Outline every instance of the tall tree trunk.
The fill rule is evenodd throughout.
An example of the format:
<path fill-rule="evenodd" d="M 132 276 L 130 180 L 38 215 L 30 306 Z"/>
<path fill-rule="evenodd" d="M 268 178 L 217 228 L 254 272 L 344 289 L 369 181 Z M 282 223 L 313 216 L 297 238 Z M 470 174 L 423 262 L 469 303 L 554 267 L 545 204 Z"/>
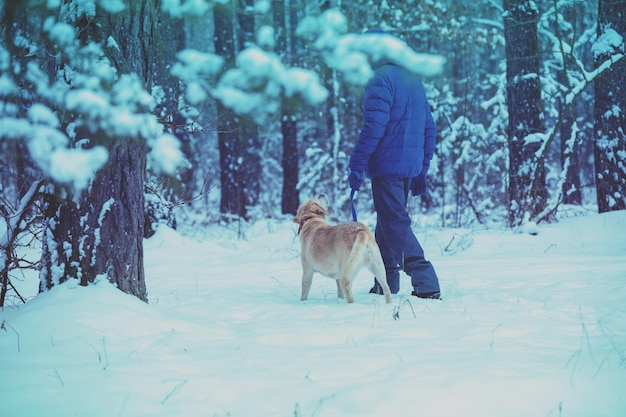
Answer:
<path fill-rule="evenodd" d="M 570 109 L 564 104 L 566 97 L 562 97 L 557 107 L 560 112 L 564 113 L 563 121 L 559 130 L 560 138 L 560 165 L 562 170 L 565 170 L 565 180 L 563 183 L 561 191 L 563 198 L 563 203 L 568 204 L 578 205 L 582 204 L 582 199 L 580 173 L 579 149 L 578 128 L 575 132 L 573 128 L 576 119 L 574 106 Z M 563 64 L 564 64 L 563 70 L 558 73 L 559 81 L 566 87 L 566 91 L 572 91 L 568 79 L 569 57 L 564 54 Z"/>
<path fill-rule="evenodd" d="M 196 188 L 190 188 L 196 192 L 202 191 L 204 205 L 209 206 L 209 192 L 203 192 L 218 184 L 219 170 L 217 164 L 209 163 L 209 161 L 218 161 L 217 127 L 216 129 L 217 117 L 216 101 L 212 97 L 208 97 L 206 101 L 201 104 L 196 104 L 198 111 L 197 115 L 194 119 L 194 127 L 189 136 L 191 153 L 188 158 L 193 167 L 191 174 Z M 184 44 L 186 48 L 213 53 L 215 50 L 213 9 L 200 16 L 184 19 L 185 39 Z"/>
<path fill-rule="evenodd" d="M 563 119 L 563 122 L 560 128 L 560 160 L 562 169 L 566 169 L 565 174 L 565 180 L 562 187 L 563 203 L 568 204 L 578 205 L 582 204 L 582 198 L 580 172 L 581 171 L 579 154 L 580 150 L 580 140 L 576 137 L 572 137 L 573 134 L 578 136 L 578 131 L 574 132 L 573 126 L 576 121 L 576 109 L 573 105 L 571 111 L 567 109 L 566 100 L 566 94 L 565 92 L 559 101 L 558 108 L 560 112 L 567 112 Z M 559 41 L 560 50 L 563 61 L 563 69 L 557 73 L 558 81 L 565 86 L 568 93 L 572 90 L 569 80 L 569 72 L 571 67 L 575 67 L 575 62 L 572 62 L 571 55 L 564 49 L 564 42 L 568 42 L 563 37 L 563 33 L 558 13 L 555 17 L 555 31 Z M 571 7 L 560 13 L 565 14 L 567 21 L 578 20 L 578 14 L 575 7 Z M 578 23 L 573 26 L 578 28 Z"/>
<path fill-rule="evenodd" d="M 595 104 L 594 111 L 595 123 L 594 127 L 595 133 L 594 160 L 595 164 L 598 211 L 602 212 L 626 209 L 626 60 L 622 59 L 619 63 L 615 64 L 595 81 Z M 599 0 L 598 17 L 598 36 L 603 35 L 607 29 L 612 29 L 626 39 L 626 1 L 619 1 Z M 596 55 L 596 65 L 600 65 L 616 51 L 606 51 L 609 53 Z M 620 52 L 624 53 L 624 43 Z"/>
<path fill-rule="evenodd" d="M 541 88 L 539 74 L 539 45 L 537 33 L 538 12 L 533 1 L 527 0 L 504 0 L 504 20 L 507 68 L 507 102 L 509 114 L 508 140 L 509 150 L 509 222 L 511 226 L 519 226 L 527 216 L 531 218 L 542 211 L 546 204 L 545 170 L 542 160 L 538 160 L 536 153 L 542 144 L 535 140 L 528 140 L 530 135 L 544 131 L 542 115 Z M 535 190 L 532 194 L 531 187 Z M 536 186 L 532 187 L 534 181 Z"/>
<path fill-rule="evenodd" d="M 79 195 L 75 195 L 64 186 L 50 185 L 44 195 L 44 205 L 46 224 L 44 230 L 42 264 L 40 287 L 41 292 L 71 278 L 78 278 L 81 285 L 92 283 L 100 276 L 104 276 L 121 290 L 147 301 L 143 259 L 143 218 L 144 214 L 143 184 L 146 151 L 144 141 L 122 140 L 111 148 L 107 164 L 92 181 L 90 188 Z"/>
<path fill-rule="evenodd" d="M 281 133 L 283 138 L 282 155 L 281 163 L 283 170 L 283 181 L 281 199 L 281 209 L 283 214 L 296 214 L 299 204 L 299 193 L 297 187 L 299 179 L 298 147 L 297 143 L 298 129 L 296 118 L 289 110 L 282 111 L 281 126 Z"/>
<path fill-rule="evenodd" d="M 298 135 L 298 122 L 294 104 L 284 99 L 281 109 L 282 158 L 281 163 L 283 171 L 283 179 L 281 199 L 281 209 L 283 214 L 295 214 L 299 205 L 299 193 L 297 187 L 299 179 L 299 159 L 297 139 Z M 287 65 L 294 65 L 296 53 L 296 40 L 293 35 L 297 26 L 297 12 L 298 0 L 280 0 L 274 2 L 274 24 L 277 29 L 277 50 L 283 52 L 282 61 Z"/>
<path fill-rule="evenodd" d="M 87 285 L 103 275 L 120 289 L 147 302 L 147 292 L 145 280 L 143 258 L 144 214 L 144 183 L 147 148 L 145 138 L 135 137 L 123 137 L 111 138 L 107 132 L 100 131 L 83 137 L 91 137 L 91 142 L 108 144 L 109 159 L 105 167 L 97 173 L 88 189 L 77 195 L 59 185 L 49 186 L 44 198 L 46 223 L 44 233 L 40 290 L 45 290 L 71 277 L 77 277 L 81 285 Z M 148 0 L 141 2 L 129 2 L 125 10 L 117 15 L 96 16 L 94 21 L 81 22 L 81 40 L 105 43 L 109 36 L 118 41 L 119 48 L 110 49 L 110 59 L 117 67 L 119 74 L 135 73 L 150 87 L 160 84 L 176 95 L 175 85 L 168 85 L 166 63 L 172 62 L 176 47 L 175 38 L 180 39 L 178 31 L 164 30 L 163 20 L 159 21 L 158 0 Z M 165 47 L 172 42 L 174 47 Z"/>
<path fill-rule="evenodd" d="M 244 190 L 245 204 L 252 206 L 257 205 L 260 199 L 262 172 L 260 153 L 261 145 L 258 126 L 250 117 L 240 117 L 240 137 L 242 153 L 244 163 L 241 165 L 242 175 L 242 186 Z M 254 0 L 239 0 L 238 24 L 239 29 L 235 35 L 238 45 L 237 52 L 241 51 L 256 41 L 256 27 L 255 16 L 252 10 L 254 10 Z"/>
<path fill-rule="evenodd" d="M 103 273 L 123 291 L 147 301 L 147 291 L 145 281 L 143 258 L 144 214 L 143 190 L 146 159 L 146 149 L 145 142 L 140 140 L 123 140 L 110 150 L 108 163 L 97 175 L 88 194 L 87 202 L 89 230 L 95 230 L 94 236 L 89 235 L 86 240 L 93 239 L 93 251 L 87 251 L 81 262 L 82 272 L 81 283 L 85 285 L 98 275 Z M 85 271 L 91 271 L 85 278 Z"/>
<path fill-rule="evenodd" d="M 152 96 L 159 97 L 153 112 L 158 118 L 160 123 L 167 127 L 167 131 L 178 139 L 182 153 L 187 161 L 194 162 L 193 136 L 187 131 L 187 116 L 181 113 L 179 100 L 181 95 L 179 80 L 171 75 L 172 63 L 176 61 L 176 54 L 185 47 L 184 19 L 173 18 L 167 13 L 157 10 L 152 24 L 145 29 L 148 33 L 143 43 L 150 57 L 144 78 L 147 90 L 154 93 L 156 89 L 160 91 Z M 193 170 L 189 167 L 166 179 L 161 176 L 156 188 L 146 188 L 146 193 L 156 193 L 160 198 L 148 200 L 145 207 L 144 224 L 144 237 L 149 238 L 155 233 L 158 225 L 166 222 L 167 226 L 175 228 L 177 224 L 175 212 L 163 202 L 176 200 L 191 201 L 196 190 L 196 185 L 194 181 Z M 148 179 L 153 183 L 155 173 L 151 168 L 148 172 L 152 176 Z"/>
<path fill-rule="evenodd" d="M 42 236 L 42 250 L 39 291 L 42 292 L 71 278 L 81 279 L 81 274 L 78 268 L 80 261 L 80 239 L 83 235 L 80 230 L 82 226 L 77 204 L 72 195 L 71 190 L 59 185 L 50 184 L 46 188 L 43 197 L 43 204 L 44 224 Z"/>
<path fill-rule="evenodd" d="M 224 216 L 226 220 L 231 220 L 231 216 L 245 217 L 246 213 L 245 195 L 241 167 L 243 163 L 243 152 L 241 148 L 239 118 L 230 110 L 218 102 L 217 108 L 218 122 L 218 132 L 220 176 L 221 188 L 220 211 Z M 232 5 L 217 4 L 214 9 L 215 35 L 215 52 L 224 58 L 227 66 L 233 66 L 235 58 L 235 48 L 234 15 Z"/>

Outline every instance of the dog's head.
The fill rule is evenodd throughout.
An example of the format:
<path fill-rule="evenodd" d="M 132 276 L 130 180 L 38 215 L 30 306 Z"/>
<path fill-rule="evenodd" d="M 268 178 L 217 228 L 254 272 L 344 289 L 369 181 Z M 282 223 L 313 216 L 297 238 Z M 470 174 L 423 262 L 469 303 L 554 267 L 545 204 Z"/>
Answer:
<path fill-rule="evenodd" d="M 306 201 L 300 205 L 294 218 L 294 223 L 302 223 L 312 218 L 324 218 L 329 215 L 327 207 L 328 207 L 328 203 L 324 195 L 319 195 L 317 198 L 313 198 Z"/>

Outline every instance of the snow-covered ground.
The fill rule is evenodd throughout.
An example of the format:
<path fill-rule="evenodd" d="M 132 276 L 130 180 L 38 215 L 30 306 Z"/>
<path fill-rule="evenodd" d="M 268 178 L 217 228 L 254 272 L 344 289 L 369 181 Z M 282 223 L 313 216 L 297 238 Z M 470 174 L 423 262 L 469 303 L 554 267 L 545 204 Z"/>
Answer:
<path fill-rule="evenodd" d="M 0 311 L 0 417 L 133 417 L 138 416 L 225 417 L 435 416 L 528 417 L 626 417 L 626 212 L 571 217 L 550 225 L 540 225 L 536 236 L 503 230 L 415 230 L 440 276 L 444 302 L 411 298 L 409 278 L 403 277 L 401 291 L 388 306 L 380 296 L 367 294 L 373 279 L 364 271 L 354 283 L 356 301 L 352 306 L 336 298 L 334 282 L 316 274 L 308 302 L 300 302 L 300 265 L 296 226 L 288 221 L 264 221 L 245 227 L 246 239 L 237 239 L 236 233 L 216 226 L 189 238 L 164 227 L 144 244 L 149 305 L 119 291 L 105 281 L 84 288 L 71 281 L 20 305 Z M 19 283 L 23 292 L 35 295 L 36 280 Z"/>

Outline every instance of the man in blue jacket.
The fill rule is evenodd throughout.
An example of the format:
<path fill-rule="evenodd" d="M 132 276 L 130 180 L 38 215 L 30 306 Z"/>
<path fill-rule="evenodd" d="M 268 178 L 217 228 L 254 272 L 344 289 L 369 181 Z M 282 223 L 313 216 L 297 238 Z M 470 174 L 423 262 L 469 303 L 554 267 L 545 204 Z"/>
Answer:
<path fill-rule="evenodd" d="M 374 74 L 365 87 L 363 102 L 363 118 L 362 127 L 349 162 L 350 173 L 348 179 L 351 189 L 358 190 L 363 182 L 364 174 L 371 178 L 374 204 L 377 215 L 375 234 L 386 269 L 387 281 L 393 294 L 399 292 L 399 273 L 402 268 L 410 277 L 414 295 L 421 298 L 440 299 L 440 290 L 438 277 L 431 263 L 425 259 L 424 252 L 411 228 L 411 220 L 406 208 L 409 190 L 416 196 L 426 192 L 426 176 L 435 148 L 437 131 L 422 84 L 417 75 L 394 63 L 383 61 L 373 64 Z M 375 280 L 374 286 L 369 292 L 382 294 L 382 289 Z M 381 29 L 371 29 L 365 33 L 386 36 Z"/>

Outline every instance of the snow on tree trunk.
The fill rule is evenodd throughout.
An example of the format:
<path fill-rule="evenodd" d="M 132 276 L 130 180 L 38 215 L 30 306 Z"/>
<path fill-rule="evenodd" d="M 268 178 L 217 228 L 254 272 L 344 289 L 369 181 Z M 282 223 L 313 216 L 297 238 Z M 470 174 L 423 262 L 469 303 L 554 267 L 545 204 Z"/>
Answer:
<path fill-rule="evenodd" d="M 4 204 L 6 200 L 0 195 L 0 224 L 3 220 L 7 230 L 0 232 L 0 308 L 4 306 L 5 300 L 9 287 L 15 289 L 11 283 L 9 275 L 12 268 L 20 268 L 20 261 L 14 257 L 16 247 L 19 246 L 20 235 L 29 228 L 31 222 L 36 220 L 32 214 L 34 202 L 39 198 L 43 182 L 42 180 L 38 180 L 32 182 L 28 190 L 20 199 L 19 203 L 15 209 L 8 207 Z M 3 188 L 0 184 L 0 192 Z"/>
<path fill-rule="evenodd" d="M 594 154 L 596 177 L 597 201 L 599 212 L 603 212 L 626 209 L 626 60 L 622 59 L 618 63 L 612 66 L 609 70 L 602 73 L 595 82 L 595 141 Z M 600 65 L 608 58 L 617 52 L 624 53 L 624 40 L 626 36 L 626 1 L 616 1 L 600 0 L 598 12 L 598 38 L 605 36 L 608 40 L 606 48 L 598 49 L 595 58 L 596 66 Z M 619 37 L 621 37 L 621 51 L 619 44 Z"/>
<path fill-rule="evenodd" d="M 509 222 L 511 226 L 518 226 L 527 218 L 540 213 L 545 205 L 546 194 L 545 181 L 545 170 L 542 160 L 538 160 L 536 153 L 541 147 L 542 142 L 540 134 L 544 129 L 542 113 L 541 88 L 539 73 L 540 64 L 539 45 L 537 31 L 538 11 L 533 1 L 525 0 L 504 0 L 504 21 L 506 48 L 507 74 L 507 102 L 509 114 L 508 139 L 509 151 Z M 533 187 L 533 182 L 538 186 Z"/>
<path fill-rule="evenodd" d="M 147 302 L 147 293 L 143 265 L 143 238 L 144 216 L 143 180 L 145 169 L 145 149 L 140 141 L 121 141 L 110 150 L 109 163 L 94 178 L 90 188 L 79 195 L 75 195 L 63 186 L 49 185 L 44 195 L 45 224 L 43 242 L 42 269 L 40 273 L 40 291 L 44 291 L 71 278 L 78 278 L 81 285 L 87 285 L 104 276 L 121 290 Z"/>
<path fill-rule="evenodd" d="M 571 204 L 578 205 L 582 204 L 580 173 L 581 166 L 578 152 L 574 151 L 570 143 L 573 145 L 579 142 L 577 138 L 572 138 L 573 128 L 575 121 L 575 117 L 571 116 L 567 116 L 564 121 L 560 131 L 561 141 L 560 153 L 561 161 L 561 165 L 565 171 L 566 178 L 562 186 L 563 202 L 566 204 Z"/>
<path fill-rule="evenodd" d="M 43 194 L 43 204 L 44 224 L 42 236 L 42 249 L 39 292 L 42 292 L 66 281 L 71 278 L 81 279 L 79 267 L 81 255 L 80 242 L 83 238 L 83 227 L 78 210 L 77 204 L 71 196 L 71 190 L 59 185 L 49 184 Z"/>
<path fill-rule="evenodd" d="M 87 200 L 90 207 L 86 240 L 93 239 L 94 244 L 92 253 L 86 252 L 83 256 L 81 264 L 82 274 L 81 283 L 85 283 L 101 274 L 106 274 L 111 282 L 117 284 L 118 288 L 147 302 L 147 293 L 144 272 L 143 258 L 144 212 L 143 184 L 146 160 L 146 151 L 144 141 L 123 140 L 110 151 L 109 162 L 103 170 L 98 173 L 89 191 Z"/>
<path fill-rule="evenodd" d="M 77 138 L 87 137 L 91 143 L 107 145 L 109 161 L 92 179 L 89 187 L 81 192 L 58 184 L 48 186 L 44 195 L 45 226 L 43 236 L 42 269 L 40 275 L 40 290 L 45 290 L 72 277 L 78 278 L 82 286 L 103 277 L 116 284 L 122 291 L 132 294 L 145 301 L 147 297 L 143 260 L 144 210 L 144 183 L 146 166 L 147 144 L 145 137 L 130 137 L 124 134 L 112 136 L 110 132 L 92 128 L 80 128 Z M 81 24 L 80 39 L 82 43 L 106 41 L 106 51 L 118 74 L 135 74 L 149 87 L 167 84 L 167 71 L 156 62 L 171 62 L 177 45 L 165 49 L 161 43 L 179 29 L 170 32 L 170 25 L 159 18 L 157 0 L 149 0 L 141 2 L 130 2 L 125 10 L 117 14 L 95 15 L 92 20 L 83 19 L 76 23 Z M 160 40 L 153 35 L 158 32 L 162 35 Z M 164 88 L 175 96 L 175 90 Z M 173 105 L 161 102 L 166 108 Z M 117 41 L 123 42 L 122 49 Z"/>

